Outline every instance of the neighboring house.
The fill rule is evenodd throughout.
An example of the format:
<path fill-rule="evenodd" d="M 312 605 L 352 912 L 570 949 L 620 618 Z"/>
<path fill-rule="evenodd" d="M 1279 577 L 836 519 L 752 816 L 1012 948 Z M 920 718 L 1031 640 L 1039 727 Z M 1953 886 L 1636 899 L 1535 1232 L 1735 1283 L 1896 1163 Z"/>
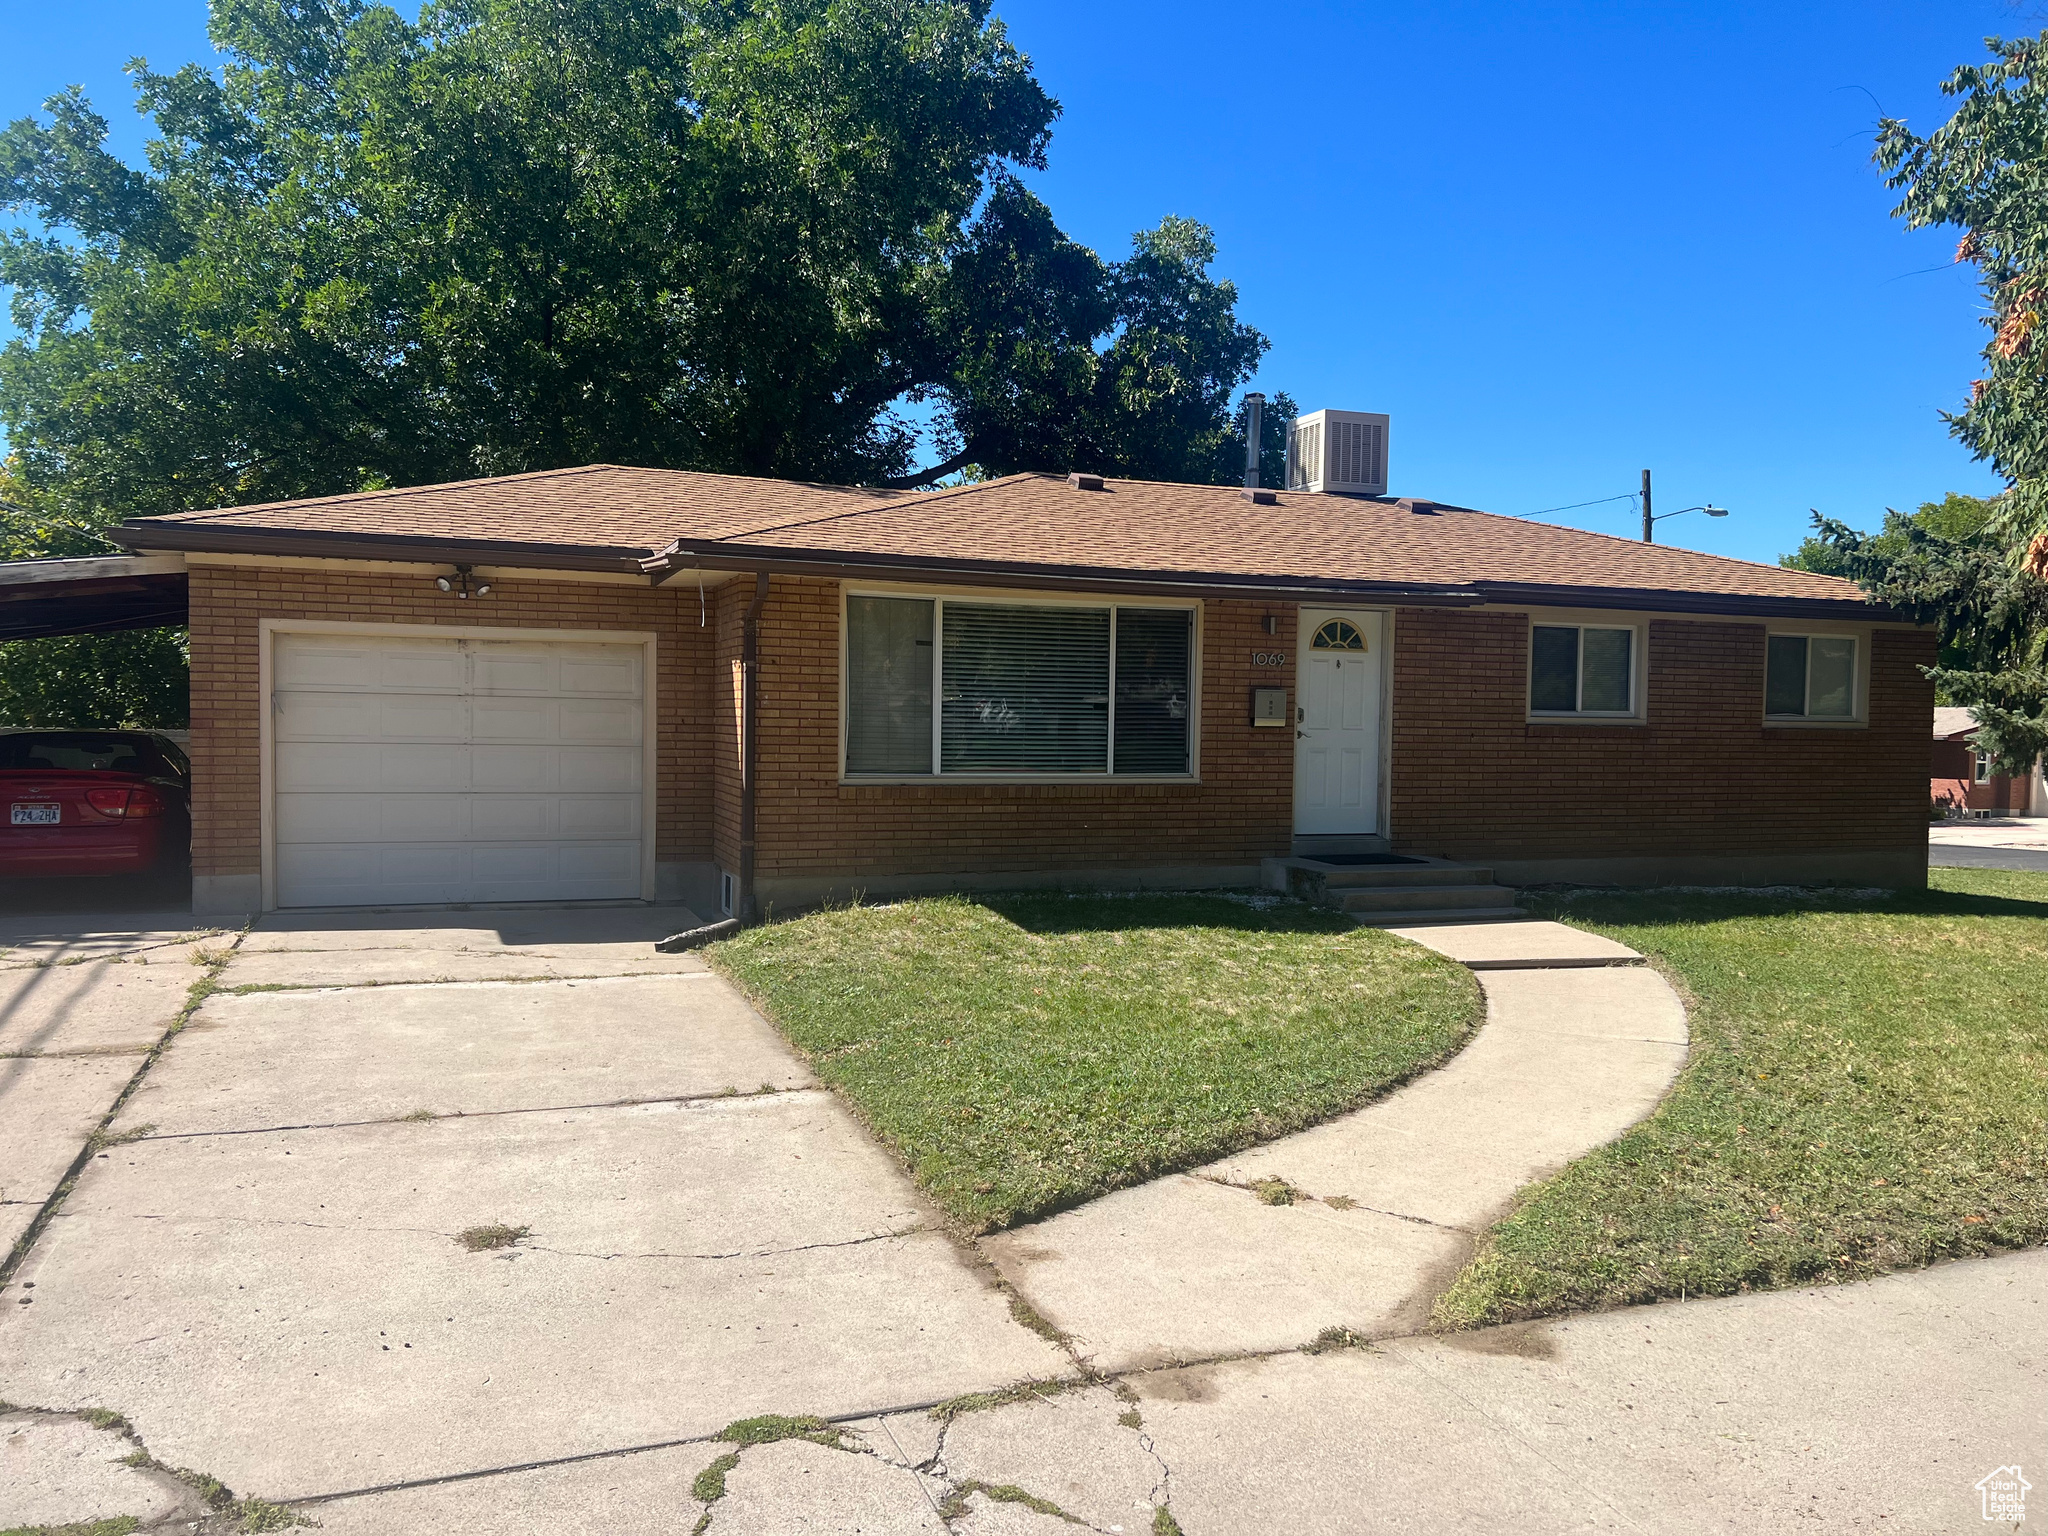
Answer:
<path fill-rule="evenodd" d="M 1976 749 L 1975 737 L 1978 726 L 1969 708 L 1938 707 L 1933 710 L 1933 752 L 1930 781 L 1931 805 L 1951 817 L 1981 817 L 2015 815 L 2048 815 L 2048 786 L 2043 783 L 2042 766 L 2038 764 L 2030 775 L 2012 776 L 1996 773 L 1990 755 Z"/>
<path fill-rule="evenodd" d="M 703 911 L 840 896 L 1031 884 L 1253 884 L 1276 855 L 1386 849 L 1490 862 L 1507 881 L 1923 883 L 1931 631 L 1898 621 L 1844 581 L 1407 499 L 1022 475 L 924 494 L 593 465 L 589 468 L 137 520 L 118 537 L 155 560 L 183 558 L 191 626 L 195 905 L 208 912 L 296 906 L 625 898 L 683 899 Z"/>

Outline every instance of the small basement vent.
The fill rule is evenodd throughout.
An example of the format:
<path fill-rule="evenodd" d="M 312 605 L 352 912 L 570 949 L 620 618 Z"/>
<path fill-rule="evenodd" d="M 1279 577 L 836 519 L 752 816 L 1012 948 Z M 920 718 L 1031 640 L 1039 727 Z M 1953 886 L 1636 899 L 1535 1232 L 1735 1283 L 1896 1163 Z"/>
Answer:
<path fill-rule="evenodd" d="M 1297 417 L 1289 426 L 1287 446 L 1287 489 L 1296 491 L 1385 495 L 1387 487 L 1389 417 L 1384 414 L 1323 410 Z"/>

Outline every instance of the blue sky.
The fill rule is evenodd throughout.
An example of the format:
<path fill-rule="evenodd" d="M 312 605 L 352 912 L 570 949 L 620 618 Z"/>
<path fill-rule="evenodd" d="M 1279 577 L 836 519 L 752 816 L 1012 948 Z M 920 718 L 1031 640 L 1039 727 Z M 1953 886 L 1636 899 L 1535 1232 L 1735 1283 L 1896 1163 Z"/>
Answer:
<path fill-rule="evenodd" d="M 1068 232 L 1115 257 L 1135 230 L 1177 213 L 1212 224 L 1244 317 L 1273 339 L 1258 387 L 1289 390 L 1301 404 L 1391 412 L 1393 491 L 1519 514 L 1631 491 L 1648 465 L 1663 509 L 1710 501 L 1733 510 L 1725 521 L 1690 516 L 1661 525 L 1662 540 L 1764 561 L 1797 544 L 1812 506 L 1862 526 L 1951 489 L 1989 493 L 1998 481 L 1950 438 L 1938 412 L 1960 407 L 1979 368 L 1981 302 L 1946 232 L 1905 233 L 1868 154 L 1878 106 L 1925 132 L 1948 115 L 1938 83 L 1991 35 L 2040 27 L 2004 0 L 1923 0 L 1916 4 L 1222 4 L 1204 0 L 998 0 L 997 11 L 1064 109 L 1039 188 Z M 0 64 L 0 118 L 20 117 L 66 83 L 83 83 L 131 154 L 144 139 L 120 65 L 138 53 L 160 69 L 210 55 L 200 0 L 11 0 Z M 1626 535 L 1634 513 L 1619 501 L 1551 519 Z"/>

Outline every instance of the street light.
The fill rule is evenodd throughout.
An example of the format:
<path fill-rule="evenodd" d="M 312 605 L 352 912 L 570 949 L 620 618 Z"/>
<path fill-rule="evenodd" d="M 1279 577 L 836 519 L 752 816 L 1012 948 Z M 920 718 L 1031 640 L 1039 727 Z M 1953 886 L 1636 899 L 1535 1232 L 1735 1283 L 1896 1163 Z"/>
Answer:
<path fill-rule="evenodd" d="M 1651 495 L 1651 472 L 1646 468 L 1642 473 L 1642 484 L 1641 495 L 1643 522 L 1642 543 L 1654 543 L 1654 522 L 1692 512 L 1701 512 L 1710 517 L 1719 518 L 1729 516 L 1728 510 L 1708 504 L 1686 508 L 1673 512 L 1653 515 Z"/>

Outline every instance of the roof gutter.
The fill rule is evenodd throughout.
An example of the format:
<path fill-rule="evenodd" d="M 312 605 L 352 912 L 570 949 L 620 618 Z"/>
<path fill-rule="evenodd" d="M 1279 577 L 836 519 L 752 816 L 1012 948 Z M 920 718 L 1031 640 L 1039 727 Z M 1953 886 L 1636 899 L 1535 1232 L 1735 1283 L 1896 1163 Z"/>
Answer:
<path fill-rule="evenodd" d="M 1555 607 L 1593 607 L 1738 616 L 1905 622 L 1894 610 L 1871 603 L 1659 590 L 1487 582 L 1436 585 L 1325 580 L 1216 573 L 1126 571 L 1101 567 L 798 550 L 721 541 L 683 539 L 639 563 L 656 586 L 681 571 L 698 568 L 860 580 L 909 580 L 938 577 L 1029 589 L 1100 590 L 1106 593 L 1278 601 L 1337 601 L 1451 607 L 1508 604 Z"/>
<path fill-rule="evenodd" d="M 459 540 L 437 535 L 401 535 L 342 532 L 233 530 L 158 519 L 134 519 L 109 530 L 108 536 L 126 548 L 322 558 L 368 559 L 428 563 L 484 563 L 503 567 L 640 573 L 647 557 L 644 548 L 536 543 L 506 540 Z"/>
<path fill-rule="evenodd" d="M 678 541 L 639 564 L 656 585 L 681 571 L 699 568 L 841 579 L 898 581 L 939 578 L 1030 589 L 1100 590 L 1106 593 L 1291 601 L 1333 598 L 1369 602 L 1401 602 L 1439 606 L 1472 606 L 1489 600 L 1470 586 L 1314 581 L 1291 577 L 1249 577 L 1235 574 L 1128 571 L 1114 568 L 895 556 L 829 551 L 794 551 L 783 547 L 739 545 L 728 541 Z"/>
<path fill-rule="evenodd" d="M 1580 607 L 1691 613 L 1737 617 L 1829 619 L 1839 621 L 1908 623 L 1912 621 L 1889 607 L 1864 601 L 1689 592 L 1666 590 L 1475 582 L 1486 603 L 1539 606 Z"/>

